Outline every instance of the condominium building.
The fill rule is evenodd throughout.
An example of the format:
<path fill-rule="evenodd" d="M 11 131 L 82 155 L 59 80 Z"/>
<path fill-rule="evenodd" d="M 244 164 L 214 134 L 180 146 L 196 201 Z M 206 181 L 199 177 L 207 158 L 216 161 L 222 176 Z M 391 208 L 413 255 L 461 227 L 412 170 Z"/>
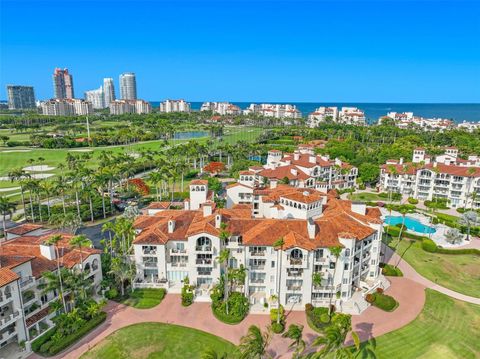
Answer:
<path fill-rule="evenodd" d="M 110 103 L 110 113 L 113 115 L 119 115 L 131 113 L 142 114 L 146 114 L 151 113 L 151 105 L 149 102 L 142 100 L 116 100 Z"/>
<path fill-rule="evenodd" d="M 251 104 L 245 111 L 244 109 L 244 114 L 248 115 L 253 114 L 268 117 L 272 117 L 281 119 L 285 118 L 294 119 L 301 118 L 301 112 L 297 109 L 295 105 L 287 104 Z"/>
<path fill-rule="evenodd" d="M 101 87 L 95 90 L 86 91 L 85 94 L 85 100 L 91 103 L 94 109 L 102 109 L 106 107 L 105 104 L 105 96 L 103 88 Z"/>
<path fill-rule="evenodd" d="M 473 122 L 463 121 L 462 123 L 458 123 L 457 126 L 457 128 L 467 130 L 465 131 L 472 132 L 478 130 L 480 130 L 480 122 Z"/>
<path fill-rule="evenodd" d="M 76 96 L 74 96 L 73 78 L 69 72 L 67 68 L 63 69 L 55 68 L 53 76 L 54 98 L 59 99 L 72 99 Z"/>
<path fill-rule="evenodd" d="M 55 314 L 48 305 L 59 298 L 56 290 L 45 292 L 43 288 L 45 281 L 43 274 L 48 271 L 56 272 L 59 265 L 64 268 L 79 271 L 82 266 L 89 286 L 95 294 L 99 293 L 102 278 L 100 250 L 89 248 L 82 248 L 80 257 L 80 250 L 72 248 L 68 243 L 73 236 L 69 234 L 57 232 L 32 224 L 23 224 L 6 231 L 6 238 L 2 243 L 2 251 L 0 255 L 0 357 L 19 357 L 14 354 L 18 352 L 18 343 L 25 342 L 25 348 L 29 353 L 31 341 L 42 334 L 53 326 Z M 45 244 L 52 235 L 61 235 L 61 240 L 57 242 L 58 252 L 53 246 Z M 84 262 L 79 263 L 82 257 Z"/>
<path fill-rule="evenodd" d="M 379 186 L 381 191 L 390 191 L 407 195 L 422 200 L 431 200 L 435 198 L 443 198 L 448 200 L 450 206 L 456 208 L 464 207 L 471 208 L 480 208 L 480 156 L 469 156 L 467 160 L 458 157 L 458 149 L 451 147 L 446 149 L 444 154 L 435 157 L 427 156 L 424 148 L 416 148 L 413 153 L 412 162 L 405 163 L 402 158 L 398 160 L 388 160 L 381 168 Z"/>
<path fill-rule="evenodd" d="M 35 101 L 34 88 L 31 86 L 7 85 L 8 108 L 13 110 L 20 109 L 36 109 Z"/>
<path fill-rule="evenodd" d="M 104 78 L 103 83 L 104 99 L 105 107 L 109 107 L 111 102 L 116 100 L 113 78 Z"/>
<path fill-rule="evenodd" d="M 252 197 L 254 190 L 258 187 L 263 187 L 266 183 L 279 182 L 288 183 L 290 186 L 298 188 L 311 188 L 324 193 L 332 189 L 340 189 L 355 188 L 358 173 L 358 169 L 351 165 L 338 159 L 330 159 L 329 156 L 314 154 L 313 145 L 307 144 L 298 146 L 293 154 L 284 154 L 278 150 L 272 150 L 268 151 L 267 163 L 263 166 L 254 166 L 245 171 L 240 172 L 239 177 L 239 181 L 235 184 L 227 188 L 227 206 L 243 203 L 252 203 L 251 196 L 249 202 L 239 198 L 240 193 L 244 194 L 249 193 Z"/>
<path fill-rule="evenodd" d="M 121 99 L 124 100 L 136 100 L 137 98 L 136 77 L 134 73 L 128 72 L 129 73 L 124 73 L 119 76 L 120 90 Z"/>
<path fill-rule="evenodd" d="M 365 113 L 361 110 L 355 107 L 342 107 L 342 108 L 339 114 L 339 122 L 342 123 L 354 125 L 362 125 L 360 126 L 366 125 L 366 122 Z"/>
<path fill-rule="evenodd" d="M 380 274 L 379 267 L 382 224 L 379 210 L 336 198 L 334 193 L 328 194 L 285 186 L 269 189 L 257 193 L 263 204 L 255 210 L 259 213 L 253 214 L 254 205 L 239 205 L 226 209 L 218 209 L 208 197 L 208 181 L 191 181 L 189 195 L 203 198 L 200 209 L 192 209 L 187 202 L 184 210 L 172 210 L 164 206 L 152 215 L 143 215 L 137 218 L 134 224 L 137 233 L 134 243 L 135 260 L 137 272 L 135 287 L 164 287 L 171 292 L 180 292 L 186 276 L 195 287 L 195 301 L 210 301 L 210 291 L 227 268 L 217 260 L 222 249 L 229 249 L 231 256 L 228 266 L 232 268 L 246 267 L 248 274 L 244 284 L 237 289 L 248 297 L 253 311 L 263 308 L 265 304 L 275 307 L 276 301 L 272 296 L 278 296 L 280 303 L 298 309 L 304 309 L 304 304 L 311 303 L 317 306 L 326 306 L 331 302 L 341 311 L 357 314 L 368 306 L 362 296 L 363 292 L 388 284 Z M 321 273 L 323 283 L 314 285 L 311 280 L 314 273 Z M 338 258 L 329 250 L 333 247 L 342 247 L 342 252 Z M 274 247 L 274 243 L 281 238 L 285 241 L 282 249 Z M 229 234 L 227 239 L 220 239 L 223 228 Z"/>
<path fill-rule="evenodd" d="M 455 127 L 455 123 L 452 120 L 439 118 L 426 118 L 419 116 L 415 116 L 413 112 L 405 112 L 401 113 L 395 112 L 390 112 L 385 116 L 381 117 L 378 122 L 380 124 L 387 120 L 391 120 L 394 122 L 395 126 L 403 129 L 412 128 L 420 129 L 425 130 L 439 130 L 441 131 L 453 128 Z"/>
<path fill-rule="evenodd" d="M 231 116 L 239 115 L 242 113 L 241 108 L 237 106 L 228 102 L 204 102 L 201 107 L 200 111 L 211 111 L 214 113 L 221 115 L 233 115 Z"/>
<path fill-rule="evenodd" d="M 187 113 L 191 111 L 191 104 L 182 99 L 178 100 L 170 100 L 168 99 L 163 102 L 160 103 L 159 111 L 162 112 L 166 113 L 177 112 L 187 112 Z"/>
<path fill-rule="evenodd" d="M 327 122 L 337 122 L 339 117 L 338 107 L 319 107 L 313 112 L 309 114 L 307 121 L 307 125 L 312 128 L 317 127 L 320 123 Z"/>
<path fill-rule="evenodd" d="M 42 115 L 61 116 L 86 115 L 93 113 L 93 108 L 92 103 L 81 99 L 52 99 L 47 101 L 41 102 L 40 106 L 42 111 Z"/>

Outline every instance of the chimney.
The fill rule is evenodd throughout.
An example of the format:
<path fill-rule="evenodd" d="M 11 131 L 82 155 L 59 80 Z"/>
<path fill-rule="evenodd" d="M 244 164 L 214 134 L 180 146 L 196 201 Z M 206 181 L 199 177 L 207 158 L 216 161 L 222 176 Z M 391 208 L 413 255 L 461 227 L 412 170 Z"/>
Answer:
<path fill-rule="evenodd" d="M 278 181 L 276 181 L 278 180 L 273 178 L 271 179 L 270 180 L 270 188 L 273 189 L 277 188 Z"/>
<path fill-rule="evenodd" d="M 175 220 L 171 219 L 169 220 L 168 221 L 168 233 L 173 233 L 175 229 Z"/>
<path fill-rule="evenodd" d="M 190 203 L 188 199 L 187 198 L 184 202 L 184 210 L 190 210 Z"/>
<path fill-rule="evenodd" d="M 309 162 L 312 163 L 316 163 L 316 156 L 312 155 L 310 155 L 309 158 Z"/>
<path fill-rule="evenodd" d="M 309 239 L 315 239 L 316 233 L 316 227 L 315 223 L 312 218 L 308 218 L 307 221 L 307 228 Z"/>
<path fill-rule="evenodd" d="M 222 218 L 221 214 L 217 214 L 215 218 L 215 228 L 219 229 L 221 228 Z"/>
<path fill-rule="evenodd" d="M 399 164 L 403 164 L 404 160 L 404 159 L 402 156 L 399 161 Z"/>
<path fill-rule="evenodd" d="M 294 160 L 297 161 L 299 160 L 300 155 L 299 151 L 295 150 L 297 151 L 294 151 Z"/>
<path fill-rule="evenodd" d="M 212 207 L 211 203 L 205 203 L 202 205 L 203 211 L 203 216 L 206 217 L 212 215 Z"/>
<path fill-rule="evenodd" d="M 366 213 L 366 204 L 363 202 L 353 202 L 352 200 L 351 204 L 351 208 L 352 212 L 362 215 L 365 215 Z"/>
<path fill-rule="evenodd" d="M 56 254 L 54 246 L 52 245 L 41 244 L 40 247 L 40 251 L 41 255 L 49 260 L 55 260 L 56 258 Z"/>

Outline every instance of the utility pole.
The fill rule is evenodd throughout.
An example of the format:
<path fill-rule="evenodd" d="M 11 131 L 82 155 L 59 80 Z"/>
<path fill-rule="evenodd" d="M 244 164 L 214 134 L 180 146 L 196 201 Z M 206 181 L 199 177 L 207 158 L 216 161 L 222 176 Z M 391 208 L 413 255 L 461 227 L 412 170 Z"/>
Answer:
<path fill-rule="evenodd" d="M 88 114 L 86 117 L 87 136 L 87 137 L 89 145 L 90 147 L 90 130 L 89 123 Z"/>

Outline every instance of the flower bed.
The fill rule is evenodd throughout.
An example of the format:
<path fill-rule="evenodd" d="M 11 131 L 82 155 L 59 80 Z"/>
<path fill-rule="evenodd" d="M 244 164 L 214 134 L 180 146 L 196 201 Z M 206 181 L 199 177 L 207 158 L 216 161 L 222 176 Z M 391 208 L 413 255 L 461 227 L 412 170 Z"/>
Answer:
<path fill-rule="evenodd" d="M 106 320 L 107 314 L 106 312 L 101 312 L 96 316 L 88 321 L 81 327 L 73 333 L 63 337 L 57 333 L 56 327 L 52 328 L 39 338 L 33 341 L 31 346 L 33 351 L 43 356 L 52 356 L 57 354 L 76 342 L 102 323 Z"/>
<path fill-rule="evenodd" d="M 390 312 L 394 311 L 398 306 L 399 305 L 397 301 L 392 297 L 383 293 L 383 291 L 377 291 L 376 293 L 368 294 L 366 297 L 366 301 L 379 308 L 385 311 Z"/>

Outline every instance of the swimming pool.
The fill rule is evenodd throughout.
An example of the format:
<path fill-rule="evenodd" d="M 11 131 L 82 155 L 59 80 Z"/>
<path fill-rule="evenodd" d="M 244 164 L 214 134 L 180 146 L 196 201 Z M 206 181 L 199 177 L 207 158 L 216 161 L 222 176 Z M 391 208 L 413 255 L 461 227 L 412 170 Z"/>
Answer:
<path fill-rule="evenodd" d="M 416 219 L 407 216 L 406 218 L 405 216 L 405 226 L 410 230 L 420 233 L 427 234 L 436 232 L 435 228 L 422 224 L 421 222 Z M 386 216 L 384 223 L 384 224 L 391 225 L 402 224 L 403 220 L 402 216 Z"/>

